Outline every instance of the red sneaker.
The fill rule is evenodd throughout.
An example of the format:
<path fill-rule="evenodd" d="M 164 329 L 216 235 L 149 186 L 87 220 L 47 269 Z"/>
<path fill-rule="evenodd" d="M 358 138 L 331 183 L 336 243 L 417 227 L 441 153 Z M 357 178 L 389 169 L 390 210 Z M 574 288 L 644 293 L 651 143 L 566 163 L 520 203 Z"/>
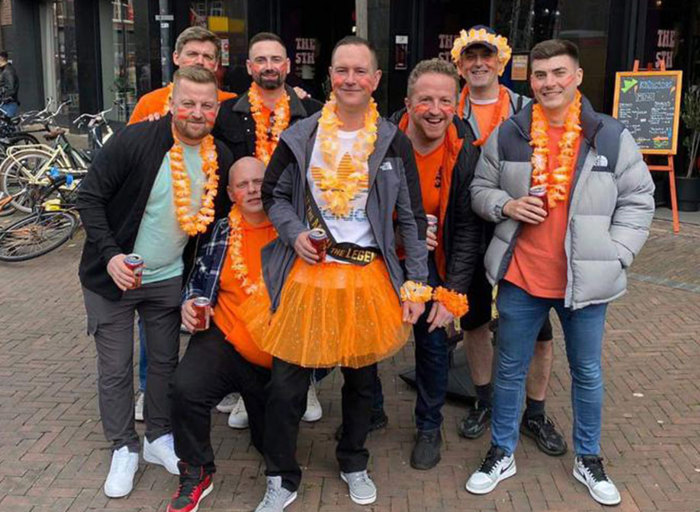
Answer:
<path fill-rule="evenodd" d="M 205 474 L 202 467 L 198 471 L 191 467 L 187 467 L 180 461 L 180 482 L 177 490 L 174 494 L 167 508 L 166 512 L 197 512 L 200 501 L 210 493 L 213 489 L 212 477 L 211 474 Z"/>

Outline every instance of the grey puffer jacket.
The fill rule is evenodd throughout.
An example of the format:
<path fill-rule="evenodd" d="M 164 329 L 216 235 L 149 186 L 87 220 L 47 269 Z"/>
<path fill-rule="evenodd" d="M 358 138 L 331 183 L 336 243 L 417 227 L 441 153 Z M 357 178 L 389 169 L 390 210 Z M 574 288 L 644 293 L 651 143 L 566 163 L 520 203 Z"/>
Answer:
<path fill-rule="evenodd" d="M 574 309 L 614 300 L 626 292 L 626 269 L 645 243 L 654 212 L 653 182 L 640 152 L 629 131 L 615 119 L 595 112 L 587 99 L 583 98 L 581 118 L 582 138 L 571 191 L 565 246 L 567 261 L 567 282 L 564 306 Z M 471 187 L 473 208 L 482 218 L 498 224 L 485 257 L 487 277 L 493 283 L 498 282 L 507 272 L 520 229 L 520 223 L 503 215 L 502 208 L 509 200 L 527 195 L 530 186 L 532 167 L 530 163 L 533 148 L 529 145 L 532 104 L 528 104 L 520 113 L 501 124 L 490 137 L 483 149 Z"/>

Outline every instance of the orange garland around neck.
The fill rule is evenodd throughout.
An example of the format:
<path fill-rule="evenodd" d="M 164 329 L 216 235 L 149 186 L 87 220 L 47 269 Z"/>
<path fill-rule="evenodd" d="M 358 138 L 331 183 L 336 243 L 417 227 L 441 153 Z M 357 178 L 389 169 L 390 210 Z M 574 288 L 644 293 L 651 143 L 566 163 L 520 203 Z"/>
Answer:
<path fill-rule="evenodd" d="M 273 111 L 274 121 L 270 127 L 270 118 L 264 115 L 263 110 L 263 103 L 262 92 L 260 88 L 256 83 L 252 83 L 248 95 L 251 108 L 251 115 L 255 123 L 256 148 L 255 153 L 256 157 L 267 165 L 279 141 L 280 134 L 289 126 L 290 117 L 289 96 L 285 90 L 275 103 Z"/>
<path fill-rule="evenodd" d="M 501 116 L 504 106 L 504 104 L 510 101 L 508 90 L 502 85 L 500 85 L 498 99 L 493 111 L 489 125 L 486 133 L 481 133 L 481 137 L 477 140 L 473 142 L 473 146 L 482 146 L 486 141 L 493 131 L 502 121 Z M 458 114 L 461 118 L 464 114 L 464 111 L 469 93 L 469 88 L 465 85 L 461 93 L 458 108 Z"/>
<path fill-rule="evenodd" d="M 173 130 L 174 143 L 169 152 L 169 157 L 176 216 L 181 229 L 190 236 L 205 232 L 208 226 L 214 219 L 214 200 L 217 194 L 219 176 L 217 172 L 218 166 L 217 155 L 213 137 L 209 134 L 199 143 L 199 154 L 202 160 L 202 166 L 201 170 L 207 177 L 200 209 L 195 215 L 191 214 L 191 193 L 190 180 L 185 165 L 182 146 Z"/>
<path fill-rule="evenodd" d="M 262 279 L 262 274 L 256 282 L 251 282 L 249 278 L 249 271 L 242 254 L 243 234 L 241 226 L 242 219 L 242 215 L 237 206 L 233 206 L 229 215 L 229 255 L 231 262 L 231 267 L 235 276 L 239 281 L 243 289 L 247 295 L 251 295 L 257 291 L 260 287 Z"/>
<path fill-rule="evenodd" d="M 534 147 L 531 159 L 532 171 L 531 186 L 547 186 L 547 194 L 548 206 L 551 210 L 559 203 L 567 200 L 575 162 L 576 145 L 581 131 L 580 121 L 581 111 L 581 94 L 577 91 L 574 100 L 568 107 L 564 123 L 564 132 L 559 143 L 559 153 L 557 159 L 557 167 L 549 173 L 548 159 L 548 145 L 549 139 L 548 135 L 549 123 L 540 104 L 534 104 L 532 111 L 532 121 L 530 133 L 531 139 L 530 145 Z"/>
<path fill-rule="evenodd" d="M 320 170 L 320 178 L 316 181 L 316 185 L 321 192 L 321 197 L 325 203 L 325 207 L 338 217 L 344 217 L 350 210 L 350 203 L 357 195 L 360 190 L 360 185 L 368 182 L 367 162 L 370 155 L 373 151 L 377 135 L 377 125 L 379 117 L 375 101 L 371 99 L 364 118 L 364 126 L 359 132 L 353 145 L 350 155 L 351 172 L 344 178 L 340 176 L 337 171 L 338 161 L 337 156 L 340 146 L 338 139 L 338 130 L 342 123 L 337 114 L 336 97 L 332 92 L 330 98 L 325 104 L 318 122 L 318 136 L 320 152 L 323 158 L 324 167 Z"/>

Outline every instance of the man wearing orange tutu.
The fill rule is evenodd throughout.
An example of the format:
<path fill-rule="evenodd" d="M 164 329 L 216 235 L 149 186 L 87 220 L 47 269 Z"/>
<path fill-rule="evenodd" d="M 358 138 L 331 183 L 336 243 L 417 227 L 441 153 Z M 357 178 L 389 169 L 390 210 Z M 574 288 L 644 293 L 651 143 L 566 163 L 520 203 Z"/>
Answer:
<path fill-rule="evenodd" d="M 245 323 L 241 318 L 241 309 L 246 301 L 255 299 L 254 293 L 261 284 L 261 248 L 276 237 L 276 232 L 263 211 L 260 193 L 265 167 L 261 161 L 251 157 L 237 160 L 231 169 L 227 192 L 234 205 L 229 215 L 216 223 L 209 241 L 200 247 L 192 275 L 185 288 L 182 309 L 182 323 L 194 334 L 174 376 L 172 412 L 175 451 L 179 458 L 180 483 L 167 509 L 168 512 L 189 512 L 197 509 L 199 501 L 212 491 L 212 476 L 215 471 L 214 454 L 211 443 L 211 410 L 227 393 L 236 392 L 241 394 L 247 408 L 253 444 L 262 453 L 265 412 L 264 388 L 270 377 L 271 356 L 259 350 L 252 340 Z M 202 298 L 209 300 L 209 306 L 199 306 Z M 213 314 L 211 322 L 206 315 L 207 311 Z"/>
<path fill-rule="evenodd" d="M 262 250 L 263 272 L 274 314 L 261 340 L 261 349 L 274 355 L 266 409 L 267 422 L 264 440 L 267 482 L 267 492 L 255 512 L 279 512 L 295 499 L 302 473 L 295 457 L 299 421 L 304 411 L 309 377 L 314 368 L 340 366 L 344 377 L 342 392 L 343 433 L 336 450 L 343 481 L 347 482 L 351 499 L 361 505 L 375 502 L 377 490 L 367 473 L 368 452 L 365 446 L 373 397 L 375 363 L 394 354 L 406 343 L 411 327 L 423 313 L 430 294 L 427 279 L 426 223 L 412 148 L 406 136 L 392 124 L 379 117 L 372 95 L 381 77 L 373 47 L 366 40 L 352 36 L 338 42 L 332 53 L 330 76 L 333 93 L 321 113 L 300 121 L 284 132 L 266 171 L 262 192 L 265 209 L 280 237 Z M 406 255 L 404 272 L 396 255 L 393 218 L 395 212 Z"/>
<path fill-rule="evenodd" d="M 435 288 L 434 301 L 430 303 L 414 328 L 417 399 L 415 409 L 417 436 L 410 460 L 412 468 L 424 470 L 433 468 L 440 460 L 442 410 L 447 392 L 449 359 L 447 334 L 444 327 L 465 314 L 468 308 L 466 295 L 475 269 L 479 266 L 479 255 L 482 238 L 483 222 L 472 212 L 469 188 L 480 151 L 472 144 L 475 138 L 456 114 L 459 78 L 453 64 L 439 59 L 420 61 L 409 75 L 405 108 L 391 117 L 406 134 L 412 143 L 419 173 L 423 205 L 429 219 L 427 232 L 429 284 Z"/>

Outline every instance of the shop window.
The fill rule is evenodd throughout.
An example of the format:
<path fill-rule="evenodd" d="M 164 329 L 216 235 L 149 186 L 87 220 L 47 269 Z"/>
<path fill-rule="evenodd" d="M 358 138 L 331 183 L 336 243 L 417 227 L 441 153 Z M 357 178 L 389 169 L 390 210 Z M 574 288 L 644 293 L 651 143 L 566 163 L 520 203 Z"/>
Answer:
<path fill-rule="evenodd" d="M 58 103 L 70 100 L 71 104 L 61 113 L 73 118 L 79 111 L 78 76 L 78 67 L 76 45 L 76 32 L 74 8 L 74 0 L 55 0 L 50 4 L 53 29 L 51 33 L 53 40 L 52 48 L 55 53 L 46 60 L 45 66 L 54 66 L 55 87 L 46 87 L 50 91 L 55 92 L 56 96 L 54 100 Z"/>

